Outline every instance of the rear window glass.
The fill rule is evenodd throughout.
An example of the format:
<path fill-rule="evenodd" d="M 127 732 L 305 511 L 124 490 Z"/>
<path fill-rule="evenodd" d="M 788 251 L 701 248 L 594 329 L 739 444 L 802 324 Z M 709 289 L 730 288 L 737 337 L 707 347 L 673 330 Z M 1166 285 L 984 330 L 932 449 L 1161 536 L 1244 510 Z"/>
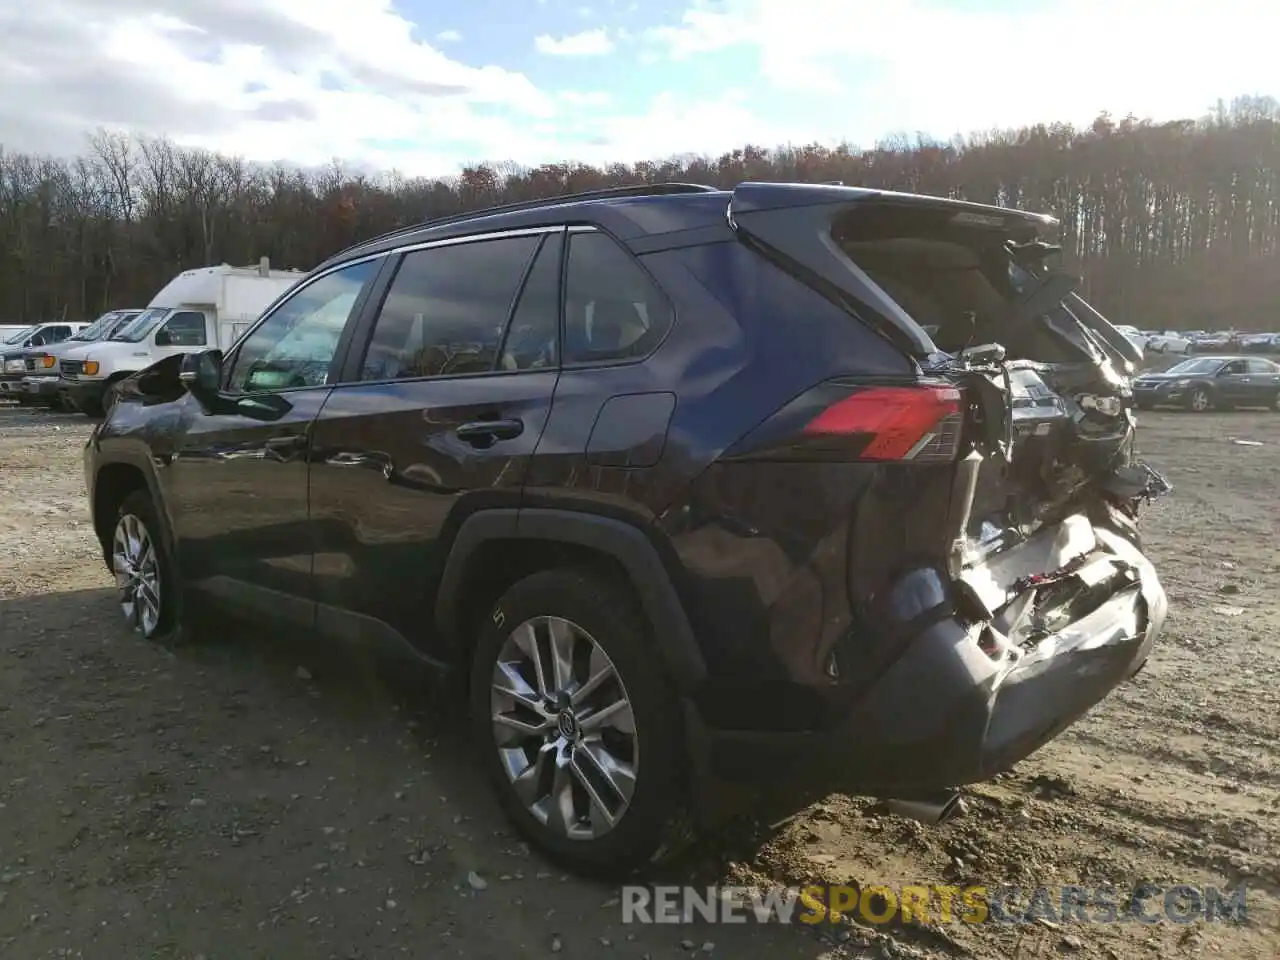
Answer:
<path fill-rule="evenodd" d="M 845 254 L 867 277 L 928 333 L 939 348 L 952 354 L 969 346 L 995 342 L 1004 345 L 1011 356 L 1033 357 L 1048 362 L 1078 358 L 1067 345 L 1057 341 L 1044 323 L 1008 323 L 1019 300 L 1040 280 L 1015 260 L 1000 231 L 952 225 L 946 218 L 921 216 L 918 211 L 884 213 L 876 210 L 876 215 L 851 214 L 833 224 L 832 236 Z M 1068 307 L 1060 303 L 1048 311 L 1049 325 L 1081 346 L 1091 349 Z"/>

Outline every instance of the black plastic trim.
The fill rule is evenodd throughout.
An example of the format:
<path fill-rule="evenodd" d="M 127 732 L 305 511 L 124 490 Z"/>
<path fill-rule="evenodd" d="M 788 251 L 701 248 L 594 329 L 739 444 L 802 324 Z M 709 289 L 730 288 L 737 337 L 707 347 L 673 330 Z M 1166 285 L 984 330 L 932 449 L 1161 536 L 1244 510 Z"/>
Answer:
<path fill-rule="evenodd" d="M 594 514 L 540 508 L 482 510 L 468 517 L 459 528 L 440 581 L 436 602 L 436 626 L 447 641 L 457 640 L 458 630 L 459 597 L 472 555 L 486 542 L 498 539 L 537 539 L 573 544 L 601 551 L 616 559 L 624 567 L 651 624 L 653 639 L 673 680 L 682 691 L 692 690 L 706 677 L 706 664 L 677 591 L 655 547 L 641 529 L 621 521 Z"/>

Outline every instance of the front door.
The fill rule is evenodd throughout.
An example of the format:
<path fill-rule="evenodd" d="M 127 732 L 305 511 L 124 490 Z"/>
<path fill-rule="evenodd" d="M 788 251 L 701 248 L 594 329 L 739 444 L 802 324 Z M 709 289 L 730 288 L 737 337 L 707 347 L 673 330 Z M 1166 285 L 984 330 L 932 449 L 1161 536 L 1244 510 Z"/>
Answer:
<path fill-rule="evenodd" d="M 528 465 L 547 420 L 557 380 L 559 284 L 563 230 L 553 230 L 431 247 L 403 255 L 379 311 L 367 311 L 367 330 L 352 346 L 342 382 L 333 389 L 315 424 L 311 473 L 311 512 L 317 539 L 314 573 L 318 600 L 317 623 L 324 631 L 362 644 L 403 647 L 405 642 L 426 653 L 433 610 L 428 586 L 441 561 L 436 545 L 450 525 L 476 506 L 517 506 Z"/>
<path fill-rule="evenodd" d="M 1220 397 L 1230 403 L 1248 404 L 1252 392 L 1247 360 L 1241 359 L 1228 362 L 1221 368 L 1215 378 Z"/>
<path fill-rule="evenodd" d="M 368 261 L 325 274 L 297 290 L 247 335 L 223 361 L 223 393 L 207 407 L 188 394 L 181 408 L 184 421 L 163 474 L 180 566 L 187 584 L 244 612 L 280 616 L 309 626 L 315 616 L 311 585 L 312 538 L 308 521 L 308 467 L 312 427 L 331 390 L 347 322 L 355 317 L 382 262 Z"/>

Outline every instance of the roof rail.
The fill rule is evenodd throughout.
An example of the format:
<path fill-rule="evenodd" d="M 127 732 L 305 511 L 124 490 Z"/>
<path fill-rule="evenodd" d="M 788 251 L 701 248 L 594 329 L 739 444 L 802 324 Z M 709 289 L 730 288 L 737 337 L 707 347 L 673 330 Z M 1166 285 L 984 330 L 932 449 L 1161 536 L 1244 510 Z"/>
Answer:
<path fill-rule="evenodd" d="M 720 188 L 703 184 L 676 182 L 665 182 L 654 184 L 636 184 L 515 202 L 461 212 L 398 228 L 360 243 L 355 249 L 360 249 L 403 234 L 427 228 L 503 213 L 515 212 L 568 203 L 615 198 L 719 192 Z"/>

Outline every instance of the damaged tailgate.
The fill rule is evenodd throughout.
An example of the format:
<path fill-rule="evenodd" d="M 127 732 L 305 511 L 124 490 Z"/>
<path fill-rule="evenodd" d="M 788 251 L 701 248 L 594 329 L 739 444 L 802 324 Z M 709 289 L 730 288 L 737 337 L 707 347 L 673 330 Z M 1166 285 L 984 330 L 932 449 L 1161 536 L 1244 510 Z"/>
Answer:
<path fill-rule="evenodd" d="M 1140 547 L 1135 522 L 1141 505 L 1170 490 L 1158 472 L 1134 457 L 1135 420 L 1130 380 L 1142 353 L 1081 295 L 1079 279 L 1053 266 L 1060 249 L 1043 238 L 1058 223 L 1052 217 L 952 200 L 831 186 L 742 184 L 734 192 L 728 219 L 741 240 L 820 292 L 915 359 L 923 378 L 948 380 L 961 388 L 966 408 L 964 453 L 955 468 L 947 568 L 983 629 L 984 651 L 997 662 L 1058 655 L 1079 646 L 1154 634 L 1164 616 L 1164 595 Z"/>

